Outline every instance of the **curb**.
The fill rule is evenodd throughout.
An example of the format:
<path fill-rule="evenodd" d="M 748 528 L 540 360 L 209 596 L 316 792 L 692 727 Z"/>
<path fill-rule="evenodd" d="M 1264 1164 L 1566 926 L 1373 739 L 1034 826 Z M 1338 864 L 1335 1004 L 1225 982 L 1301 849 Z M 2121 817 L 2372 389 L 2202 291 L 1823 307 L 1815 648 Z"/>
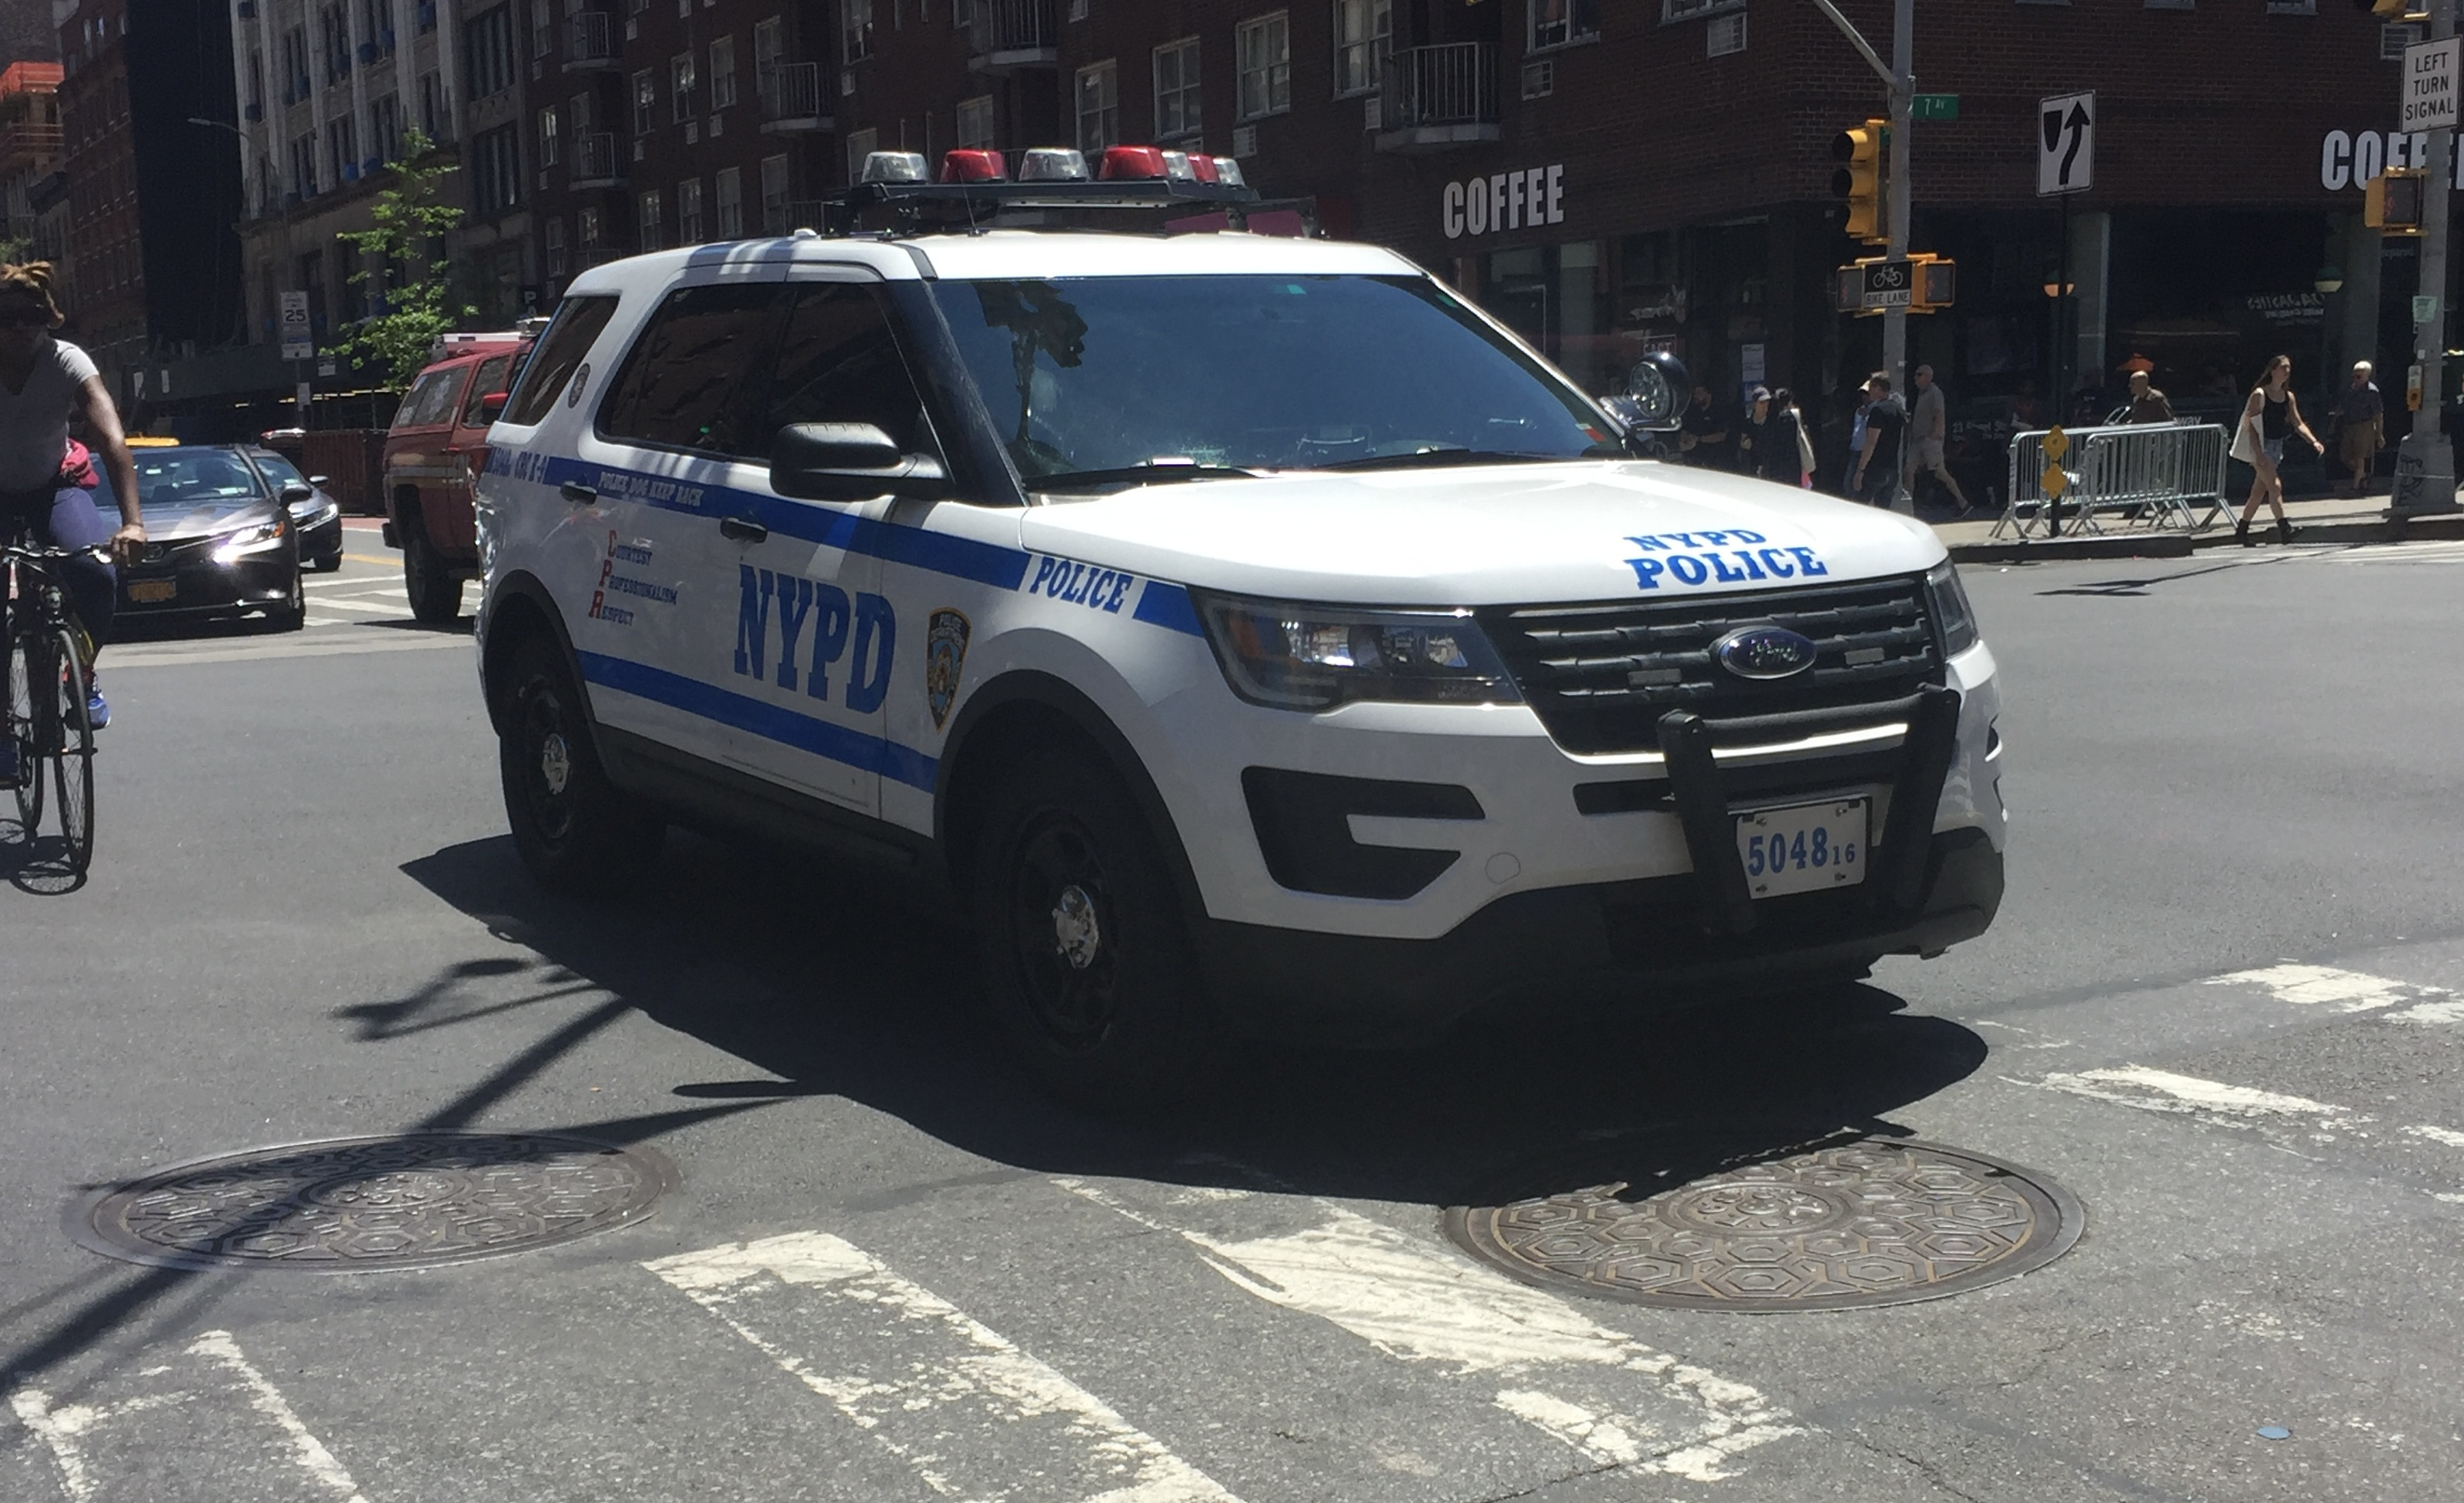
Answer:
<path fill-rule="evenodd" d="M 2188 558 L 2195 551 L 2236 545 L 2233 531 L 2221 525 L 2204 534 L 2128 534 L 2012 542 L 1955 543 L 1948 546 L 1954 561 L 1999 563 L 2112 558 Z M 2464 539 L 2464 514 L 2446 513 L 2400 520 L 2391 518 L 2311 524 L 2296 522 L 2297 541 L 2303 544 L 2357 544 Z M 2272 534 L 2255 528 L 2254 543 L 2264 546 L 2272 543 Z"/>

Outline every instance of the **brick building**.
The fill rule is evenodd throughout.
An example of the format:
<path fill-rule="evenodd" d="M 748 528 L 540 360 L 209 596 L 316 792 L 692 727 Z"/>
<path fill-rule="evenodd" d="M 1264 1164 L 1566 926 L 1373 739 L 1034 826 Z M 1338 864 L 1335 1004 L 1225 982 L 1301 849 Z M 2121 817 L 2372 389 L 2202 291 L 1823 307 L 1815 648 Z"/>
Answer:
<path fill-rule="evenodd" d="M 0 214 L 5 214 L 5 234 L 15 258 L 64 262 L 67 253 L 68 207 L 57 96 L 62 71 L 56 62 L 20 60 L 0 69 Z"/>

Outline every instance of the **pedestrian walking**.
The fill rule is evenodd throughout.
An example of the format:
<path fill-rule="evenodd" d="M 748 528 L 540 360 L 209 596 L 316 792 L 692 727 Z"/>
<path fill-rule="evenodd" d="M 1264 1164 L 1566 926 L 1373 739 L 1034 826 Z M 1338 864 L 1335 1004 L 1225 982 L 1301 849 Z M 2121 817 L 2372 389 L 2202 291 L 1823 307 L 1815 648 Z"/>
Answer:
<path fill-rule="evenodd" d="M 1711 391 L 1707 386 L 1698 384 L 1694 389 L 1690 403 L 1681 420 L 1680 455 L 1685 463 L 1704 468 L 1729 468 L 1729 434 L 1727 419 L 1714 404 Z"/>
<path fill-rule="evenodd" d="M 2133 369 L 2127 378 L 2130 400 L 2123 422 L 2131 425 L 2168 424 L 2178 421 L 2165 393 L 2151 386 L 2149 371 L 2143 369 Z"/>
<path fill-rule="evenodd" d="M 1865 383 L 1868 402 L 1863 418 L 1863 435 L 1854 467 L 1853 491 L 1867 504 L 1892 510 L 1899 491 L 1903 447 L 1907 425 L 1907 411 L 1892 389 L 1889 375 L 1876 371 Z"/>
<path fill-rule="evenodd" d="M 2249 528 L 2262 499 L 2272 508 L 2278 542 L 2291 543 L 2296 533 L 2284 514 L 2280 464 L 2286 440 L 2297 432 L 2323 456 L 2325 447 L 2304 424 L 2291 390 L 2292 363 L 2289 356 L 2279 355 L 2271 360 L 2244 406 L 2230 453 L 2253 467 L 2255 474 L 2253 489 L 2235 528 L 2236 537 L 2243 546 L 2250 546 Z"/>
<path fill-rule="evenodd" d="M 1949 491 L 1961 517 L 1973 509 L 1945 461 L 1947 423 L 1947 396 L 1935 381 L 1931 365 L 1919 365 L 1914 372 L 1916 397 L 1906 447 L 1907 454 L 1903 479 L 1913 508 L 1919 475 L 1929 472 L 1939 484 Z"/>
<path fill-rule="evenodd" d="M 1856 394 L 1856 404 L 1851 419 L 1847 448 L 1840 474 L 1839 494 L 1846 498 L 1858 498 L 1861 490 L 1859 475 L 1864 453 L 1867 421 L 1872 405 L 1870 396 L 1860 387 Z"/>
<path fill-rule="evenodd" d="M 1803 415 L 1794 403 L 1792 391 L 1780 387 L 1772 396 L 1773 412 L 1785 423 L 1788 433 L 1793 437 L 1795 481 L 1800 489 L 1812 489 L 1817 465 L 1815 447 Z"/>
<path fill-rule="evenodd" d="M 1803 472 L 1800 458 L 1801 425 L 1797 415 L 1786 404 L 1785 395 L 1758 385 L 1752 389 L 1746 429 L 1749 471 L 1763 480 L 1789 486 L 1801 485 Z"/>
<path fill-rule="evenodd" d="M 2350 496 L 2362 495 L 2375 468 L 2376 456 L 2385 447 L 2385 403 L 2372 380 L 2373 364 L 2366 359 L 2354 362 L 2350 385 L 2341 399 L 2334 419 L 2339 457 L 2348 472 Z"/>

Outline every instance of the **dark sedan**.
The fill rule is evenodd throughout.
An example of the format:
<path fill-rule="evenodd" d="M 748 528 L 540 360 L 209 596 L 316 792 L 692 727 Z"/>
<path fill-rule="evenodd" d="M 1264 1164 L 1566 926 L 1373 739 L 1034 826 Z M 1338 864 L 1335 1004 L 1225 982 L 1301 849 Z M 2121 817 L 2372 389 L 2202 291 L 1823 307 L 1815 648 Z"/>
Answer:
<path fill-rule="evenodd" d="M 303 475 L 289 458 L 277 451 L 261 446 L 240 446 L 240 449 L 265 478 L 269 485 L 285 498 L 299 536 L 298 547 L 304 567 L 320 572 L 338 571 L 341 565 L 344 542 L 341 504 L 322 489 L 327 477 Z"/>
<path fill-rule="evenodd" d="M 148 541 L 141 559 L 119 570 L 119 611 L 123 621 L 182 620 L 259 615 L 277 630 L 295 629 L 304 622 L 299 531 L 279 487 L 231 447 L 131 445 Z M 107 478 L 96 493 L 96 504 L 108 515 L 118 508 Z"/>

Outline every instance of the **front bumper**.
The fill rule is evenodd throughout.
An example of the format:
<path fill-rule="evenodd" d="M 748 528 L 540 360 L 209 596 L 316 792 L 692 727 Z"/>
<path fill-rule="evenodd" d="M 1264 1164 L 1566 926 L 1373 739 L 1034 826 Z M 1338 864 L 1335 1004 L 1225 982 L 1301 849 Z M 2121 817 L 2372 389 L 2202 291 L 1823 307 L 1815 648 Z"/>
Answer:
<path fill-rule="evenodd" d="M 1716 923 L 1718 895 L 1694 873 L 1523 892 L 1498 899 L 1438 939 L 1401 940 L 1304 931 L 1213 920 L 1199 923 L 1196 939 L 1217 1011 L 1241 1034 L 1346 1044 L 1387 1044 L 1426 1039 L 1485 1006 L 1527 1012 L 1635 1012 L 1858 976 L 1884 953 L 1930 953 L 1985 932 L 1999 906 L 2004 885 L 2003 859 L 1983 829 L 1968 828 L 1930 836 L 1900 868 L 1911 903 L 1894 902 L 1892 874 L 1880 873 L 1863 887 L 1763 900 L 1743 930 Z"/>
<path fill-rule="evenodd" d="M 294 597 L 298 563 L 285 552 L 278 550 L 221 566 L 207 558 L 167 569 L 142 565 L 123 568 L 119 577 L 117 611 L 121 621 L 195 619 L 288 608 Z M 169 599 L 140 599 L 166 580 L 172 586 Z"/>

